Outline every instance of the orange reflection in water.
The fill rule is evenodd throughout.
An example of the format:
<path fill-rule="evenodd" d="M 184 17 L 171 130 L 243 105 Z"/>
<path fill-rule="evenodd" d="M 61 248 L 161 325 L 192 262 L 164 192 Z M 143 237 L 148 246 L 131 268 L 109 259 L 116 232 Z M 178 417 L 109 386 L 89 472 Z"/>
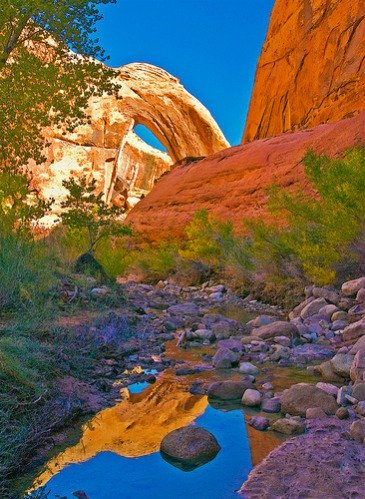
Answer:
<path fill-rule="evenodd" d="M 204 412 L 208 404 L 207 397 L 191 395 L 188 391 L 183 391 L 181 382 L 177 383 L 171 373 L 165 372 L 159 378 L 156 384 L 149 386 L 141 394 L 131 394 L 128 389 L 124 389 L 122 393 L 125 399 L 114 406 L 103 410 L 82 427 L 82 436 L 78 443 L 62 452 L 48 462 L 45 470 L 35 481 L 32 487 L 36 488 L 47 483 L 53 475 L 57 473 L 68 464 L 78 463 L 88 460 L 102 451 L 110 451 L 125 457 L 136 457 L 158 452 L 161 440 L 173 430 L 191 423 Z"/>

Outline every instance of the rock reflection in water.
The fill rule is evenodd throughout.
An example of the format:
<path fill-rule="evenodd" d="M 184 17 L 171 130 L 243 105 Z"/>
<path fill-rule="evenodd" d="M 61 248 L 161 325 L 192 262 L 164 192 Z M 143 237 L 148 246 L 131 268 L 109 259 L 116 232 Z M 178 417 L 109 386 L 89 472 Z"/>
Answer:
<path fill-rule="evenodd" d="M 104 451 L 110 451 L 118 455 L 131 458 L 147 455 L 158 451 L 161 440 L 171 431 L 192 422 L 205 411 L 208 404 L 206 396 L 194 396 L 182 389 L 181 384 L 177 384 L 169 375 L 164 374 L 156 384 L 148 386 L 142 393 L 131 393 L 135 388 L 121 390 L 124 400 L 111 407 L 100 412 L 96 416 L 83 426 L 81 440 L 75 445 L 68 448 L 46 464 L 46 470 L 37 479 L 35 483 L 37 487 L 45 484 L 54 475 L 67 465 L 86 461 Z"/>

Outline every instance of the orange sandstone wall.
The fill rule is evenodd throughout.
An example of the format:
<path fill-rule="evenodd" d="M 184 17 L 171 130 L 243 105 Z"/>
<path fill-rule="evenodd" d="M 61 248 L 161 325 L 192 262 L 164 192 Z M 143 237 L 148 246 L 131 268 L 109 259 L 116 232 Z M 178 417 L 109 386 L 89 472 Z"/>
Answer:
<path fill-rule="evenodd" d="M 243 218 L 265 215 L 267 197 L 266 188 L 273 183 L 288 188 L 293 186 L 308 188 L 308 183 L 305 177 L 302 161 L 305 152 L 310 148 L 321 154 L 325 153 L 333 157 L 341 154 L 345 149 L 360 144 L 365 144 L 365 111 L 356 116 L 336 122 L 318 126 L 308 130 L 285 134 L 267 139 L 263 139 L 221 151 L 200 161 L 179 166 L 158 181 L 153 190 L 135 206 L 127 218 L 141 234 L 144 239 L 151 242 L 169 238 L 183 236 L 185 227 L 197 209 L 207 209 L 213 214 L 225 220 L 229 219 L 233 221 L 237 229 L 241 228 Z"/>
<path fill-rule="evenodd" d="M 277 135 L 284 132 L 303 129 L 353 116 L 365 109 L 365 0 L 276 0 L 272 13 L 267 35 L 258 64 L 253 92 L 244 134 L 243 143 Z"/>

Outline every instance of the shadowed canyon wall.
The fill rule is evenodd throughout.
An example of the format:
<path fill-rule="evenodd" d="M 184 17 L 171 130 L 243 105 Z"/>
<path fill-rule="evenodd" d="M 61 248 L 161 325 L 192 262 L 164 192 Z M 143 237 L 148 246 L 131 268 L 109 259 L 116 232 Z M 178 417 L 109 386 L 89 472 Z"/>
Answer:
<path fill-rule="evenodd" d="M 365 108 L 365 0 L 276 0 L 272 13 L 267 35 L 257 67 L 255 82 L 244 135 L 243 142 L 274 136 L 284 132 L 303 129 L 353 116 Z"/>
<path fill-rule="evenodd" d="M 115 80 L 119 86 L 119 98 L 107 96 L 91 99 L 89 105 L 90 123 L 78 127 L 73 134 L 60 129 L 47 130 L 46 134 L 50 144 L 46 151 L 47 161 L 39 167 L 32 166 L 36 184 L 45 195 L 54 197 L 58 202 L 65 193 L 61 182 L 70 176 L 93 175 L 98 181 L 98 189 L 104 192 L 107 201 L 130 208 L 152 189 L 154 182 L 176 162 L 188 156 L 206 156 L 230 146 L 208 110 L 181 85 L 179 80 L 160 68 L 148 64 L 134 63 L 115 70 Z M 143 124 L 153 133 L 167 149 L 165 153 L 148 145 L 134 133 L 134 127 L 139 124 Z"/>

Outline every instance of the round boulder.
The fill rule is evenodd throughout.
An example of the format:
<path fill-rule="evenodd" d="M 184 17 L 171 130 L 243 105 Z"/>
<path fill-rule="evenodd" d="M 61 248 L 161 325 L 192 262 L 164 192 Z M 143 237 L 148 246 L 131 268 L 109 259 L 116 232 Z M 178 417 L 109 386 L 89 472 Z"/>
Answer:
<path fill-rule="evenodd" d="M 255 387 L 250 381 L 239 381 L 227 380 L 225 381 L 220 381 L 212 383 L 209 387 L 207 393 L 209 398 L 218 400 L 223 401 L 237 401 L 241 400 L 245 390 Z"/>
<path fill-rule="evenodd" d="M 284 392 L 281 398 L 281 409 L 284 414 L 288 413 L 294 415 L 305 416 L 308 408 L 320 407 L 326 414 L 331 415 L 335 414 L 338 406 L 333 396 L 328 394 L 314 385 L 303 383 L 299 383 Z"/>
<path fill-rule="evenodd" d="M 258 390 L 252 389 L 247 389 L 244 393 L 242 399 L 242 404 L 246 406 L 252 407 L 259 406 L 261 403 L 262 396 L 261 394 Z"/>
<path fill-rule="evenodd" d="M 179 468 L 187 471 L 193 469 L 206 463 L 213 459 L 221 449 L 221 448 L 215 437 L 209 431 L 197 426 L 188 426 L 174 430 L 164 437 L 160 445 L 160 451 L 163 458 L 172 464 Z"/>

